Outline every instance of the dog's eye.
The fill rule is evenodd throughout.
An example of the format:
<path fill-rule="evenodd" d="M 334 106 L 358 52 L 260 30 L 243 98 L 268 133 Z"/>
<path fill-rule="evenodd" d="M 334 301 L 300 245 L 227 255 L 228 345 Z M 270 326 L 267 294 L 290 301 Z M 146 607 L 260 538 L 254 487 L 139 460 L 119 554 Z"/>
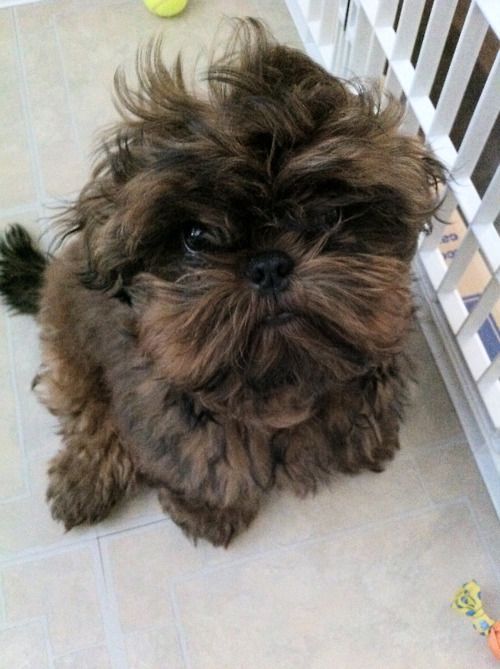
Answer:
<path fill-rule="evenodd" d="M 183 229 L 183 241 L 186 251 L 193 253 L 200 251 L 206 251 L 212 249 L 214 245 L 213 239 L 210 235 L 206 227 L 200 224 L 194 224 L 188 225 Z"/>

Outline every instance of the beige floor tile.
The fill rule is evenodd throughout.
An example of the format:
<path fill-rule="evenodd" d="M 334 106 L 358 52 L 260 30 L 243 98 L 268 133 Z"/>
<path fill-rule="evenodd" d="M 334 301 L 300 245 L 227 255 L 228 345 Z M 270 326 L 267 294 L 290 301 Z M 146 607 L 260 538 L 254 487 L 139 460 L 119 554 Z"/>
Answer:
<path fill-rule="evenodd" d="M 0 10 L 0 134 L 0 209 L 25 205 L 32 202 L 36 199 L 27 129 L 22 102 L 18 67 L 16 60 L 16 46 L 12 10 Z"/>
<path fill-rule="evenodd" d="M 74 549 L 74 550 L 2 568 L 1 571 L 7 623 L 21 622 L 26 619 L 42 616 L 46 617 L 50 641 L 55 655 L 61 655 L 94 645 L 101 645 L 104 637 L 92 556 L 89 549 Z"/>
<path fill-rule="evenodd" d="M 172 578 L 195 570 L 201 566 L 202 552 L 191 544 L 171 521 L 165 519 L 160 523 L 100 540 L 107 553 L 110 577 L 113 582 L 121 625 L 125 633 L 144 629 L 160 624 L 173 625 L 169 592 Z"/>
<path fill-rule="evenodd" d="M 111 664 L 107 650 L 103 645 L 98 647 L 86 649 L 60 658 L 55 659 L 54 663 L 55 669 L 111 669 Z"/>
<path fill-rule="evenodd" d="M 28 476 L 30 487 L 29 493 L 23 496 L 4 503 L 0 506 L 0 560 L 12 559 L 20 553 L 52 547 L 61 547 L 75 543 L 80 540 L 92 538 L 96 535 L 94 526 L 88 526 L 75 527 L 69 532 L 65 532 L 63 525 L 55 521 L 51 517 L 49 508 L 45 498 L 48 481 L 46 472 L 50 453 L 46 452 L 44 457 L 30 460 L 28 466 Z"/>
<path fill-rule="evenodd" d="M 0 669 L 49 669 L 49 664 L 45 634 L 43 623 L 34 621 L 27 624 L 0 630 Z"/>
<path fill-rule="evenodd" d="M 129 669 L 184 669 L 184 663 L 180 651 L 173 627 L 162 627 L 157 629 L 138 632 L 127 634 L 125 638 Z"/>
<path fill-rule="evenodd" d="M 500 522 L 483 482 L 468 444 L 459 442 L 438 448 L 434 451 L 423 450 L 415 455 L 415 460 L 421 473 L 421 480 L 434 501 L 441 502 L 464 496 L 468 498 L 482 531 L 482 536 L 485 537 L 500 571 Z"/>
<path fill-rule="evenodd" d="M 348 533 L 331 540 L 309 543 L 194 577 L 178 585 L 176 590 L 193 669 L 275 669 L 302 668 L 329 669 L 333 667 L 411 669 L 468 669 L 477 665 L 478 657 L 487 657 L 486 649 L 449 608 L 450 600 L 464 579 L 473 574 L 482 585 L 491 611 L 500 607 L 500 589 L 487 557 L 482 549 L 466 506 L 458 504 L 360 532 Z"/>

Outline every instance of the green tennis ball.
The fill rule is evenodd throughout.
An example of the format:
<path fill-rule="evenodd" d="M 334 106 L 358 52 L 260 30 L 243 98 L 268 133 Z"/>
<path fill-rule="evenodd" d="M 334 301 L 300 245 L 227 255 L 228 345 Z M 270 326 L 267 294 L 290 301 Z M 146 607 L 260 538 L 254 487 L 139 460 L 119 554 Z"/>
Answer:
<path fill-rule="evenodd" d="M 176 15 L 183 11 L 187 4 L 188 0 L 144 0 L 146 7 L 153 13 L 161 17 L 171 17 Z"/>

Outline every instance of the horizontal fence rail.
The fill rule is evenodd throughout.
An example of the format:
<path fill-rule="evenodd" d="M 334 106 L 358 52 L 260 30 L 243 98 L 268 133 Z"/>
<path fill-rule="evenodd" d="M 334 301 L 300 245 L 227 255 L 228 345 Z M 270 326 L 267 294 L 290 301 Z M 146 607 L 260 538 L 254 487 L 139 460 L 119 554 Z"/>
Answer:
<path fill-rule="evenodd" d="M 407 111 L 402 130 L 408 133 L 419 133 L 450 171 L 452 178 L 443 193 L 444 202 L 438 217 L 449 225 L 434 220 L 433 232 L 421 239 L 416 264 L 418 275 L 427 287 L 426 293 L 442 335 L 461 379 L 473 412 L 487 440 L 491 458 L 497 468 L 496 491 L 492 495 L 500 515 L 500 238 L 498 228 L 500 217 L 500 170 L 487 155 L 492 145 L 500 146 L 500 129 L 497 121 L 500 108 L 500 57 L 498 50 L 500 31 L 500 0 L 286 0 L 309 55 L 336 76 L 378 79 L 387 91 L 406 103 Z M 446 250 L 447 243 L 455 244 L 451 250 Z M 480 183 L 475 175 L 479 165 Z"/>

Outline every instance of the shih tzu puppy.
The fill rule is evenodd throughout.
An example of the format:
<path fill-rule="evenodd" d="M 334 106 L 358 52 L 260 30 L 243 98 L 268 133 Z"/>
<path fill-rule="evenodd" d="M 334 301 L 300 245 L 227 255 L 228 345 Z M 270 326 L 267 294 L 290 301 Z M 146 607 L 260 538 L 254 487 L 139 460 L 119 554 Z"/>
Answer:
<path fill-rule="evenodd" d="M 138 59 L 139 88 L 129 89 L 122 74 L 116 76 L 116 93 L 123 118 L 106 137 L 91 179 L 65 217 L 65 242 L 56 258 L 42 253 L 21 226 L 14 226 L 1 238 L 0 291 L 13 310 L 36 314 L 41 330 L 43 365 L 33 384 L 45 404 L 59 419 L 63 448 L 50 463 L 48 496 L 53 516 L 69 527 L 101 520 L 141 480 L 158 489 L 161 507 L 190 536 L 224 546 L 252 521 L 271 487 L 288 487 L 302 497 L 328 482 L 333 471 L 379 470 L 398 447 L 398 428 L 405 399 L 404 350 L 413 315 L 409 267 L 420 234 L 437 208 L 437 187 L 443 179 L 442 167 L 417 138 L 399 134 L 401 105 L 362 85 L 336 79 L 302 53 L 276 43 L 259 22 L 249 19 L 239 22 L 224 54 L 209 65 L 205 87 L 196 94 L 184 83 L 179 59 L 171 71 L 162 64 L 160 43 L 153 43 Z"/>

